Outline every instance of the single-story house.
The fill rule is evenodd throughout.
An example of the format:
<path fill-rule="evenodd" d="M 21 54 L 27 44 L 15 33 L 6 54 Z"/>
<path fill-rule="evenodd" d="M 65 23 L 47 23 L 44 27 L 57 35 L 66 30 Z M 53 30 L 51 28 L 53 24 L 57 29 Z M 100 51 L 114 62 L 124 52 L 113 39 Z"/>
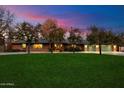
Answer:
<path fill-rule="evenodd" d="M 85 41 L 75 44 L 70 44 L 69 41 L 64 41 L 60 43 L 56 43 L 52 44 L 52 47 L 53 51 L 61 51 L 59 52 L 64 51 L 73 51 L 73 47 L 75 50 L 76 51 L 99 51 L 99 45 L 90 45 Z M 31 51 L 46 52 L 48 52 L 50 48 L 49 42 L 47 40 L 42 39 L 39 43 L 36 43 L 32 42 L 30 48 Z M 23 41 L 19 40 L 21 41 L 12 42 L 11 47 L 13 51 L 27 51 L 27 43 L 24 41 Z M 103 51 L 119 51 L 119 47 L 116 45 L 101 45 L 102 52 Z"/>

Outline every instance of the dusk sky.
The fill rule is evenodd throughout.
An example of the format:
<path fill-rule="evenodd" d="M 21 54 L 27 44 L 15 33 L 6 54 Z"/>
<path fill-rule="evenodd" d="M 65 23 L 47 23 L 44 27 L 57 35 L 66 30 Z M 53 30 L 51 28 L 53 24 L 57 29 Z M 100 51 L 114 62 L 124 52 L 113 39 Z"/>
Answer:
<path fill-rule="evenodd" d="M 54 6 L 56 5 L 44 5 L 46 6 L 40 5 L 32 5 L 22 6 L 24 5 L 18 6 L 19 5 L 15 6 L 4 6 L 12 12 L 15 13 L 16 17 L 16 22 L 25 21 L 31 22 L 33 24 L 39 23 L 43 23 L 46 19 L 51 18 L 55 19 L 57 20 L 59 25 L 64 26 L 74 27 L 78 27 L 82 29 L 85 29 L 91 25 L 95 24 L 95 25 L 109 29 L 111 29 L 116 32 L 119 31 L 123 32 L 124 30 L 124 6 L 103 6 L 93 5 L 95 6 L 79 5 L 60 5 Z"/>

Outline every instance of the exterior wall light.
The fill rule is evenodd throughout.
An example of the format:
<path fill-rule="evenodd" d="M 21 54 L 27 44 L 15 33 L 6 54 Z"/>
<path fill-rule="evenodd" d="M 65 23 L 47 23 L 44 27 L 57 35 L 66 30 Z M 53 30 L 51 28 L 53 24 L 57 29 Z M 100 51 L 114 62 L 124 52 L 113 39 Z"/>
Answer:
<path fill-rule="evenodd" d="M 116 51 L 117 50 L 117 46 L 115 45 L 113 45 L 113 51 Z"/>
<path fill-rule="evenodd" d="M 99 45 L 96 45 L 96 48 L 99 48 Z"/>
<path fill-rule="evenodd" d="M 86 48 L 89 46 L 85 45 L 83 46 Z"/>
<path fill-rule="evenodd" d="M 115 49 L 118 47 L 115 45 L 112 47 Z"/>

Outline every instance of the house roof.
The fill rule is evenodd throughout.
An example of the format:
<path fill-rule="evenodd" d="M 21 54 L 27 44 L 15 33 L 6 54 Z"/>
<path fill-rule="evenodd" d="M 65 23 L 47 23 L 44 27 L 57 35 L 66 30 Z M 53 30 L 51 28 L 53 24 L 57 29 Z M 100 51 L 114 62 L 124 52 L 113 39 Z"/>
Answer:
<path fill-rule="evenodd" d="M 23 43 L 28 43 L 24 40 L 19 40 L 17 41 L 12 41 L 12 43 L 22 44 Z M 49 41 L 45 39 L 39 39 L 39 43 L 45 44 L 49 43 Z M 88 44 L 88 42 L 84 40 L 83 40 L 79 43 L 77 44 Z M 63 40 L 62 43 L 66 44 L 70 44 L 71 43 L 67 40 Z M 33 43 L 35 43 L 35 41 L 30 42 Z"/>

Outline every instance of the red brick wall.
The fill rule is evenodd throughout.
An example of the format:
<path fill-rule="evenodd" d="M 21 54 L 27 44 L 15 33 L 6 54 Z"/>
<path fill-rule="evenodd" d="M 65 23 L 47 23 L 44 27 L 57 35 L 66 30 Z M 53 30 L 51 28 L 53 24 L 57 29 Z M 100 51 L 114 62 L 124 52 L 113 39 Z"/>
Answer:
<path fill-rule="evenodd" d="M 17 50 L 15 49 L 23 50 L 22 46 L 20 45 L 12 44 L 12 49 L 14 49 Z"/>

